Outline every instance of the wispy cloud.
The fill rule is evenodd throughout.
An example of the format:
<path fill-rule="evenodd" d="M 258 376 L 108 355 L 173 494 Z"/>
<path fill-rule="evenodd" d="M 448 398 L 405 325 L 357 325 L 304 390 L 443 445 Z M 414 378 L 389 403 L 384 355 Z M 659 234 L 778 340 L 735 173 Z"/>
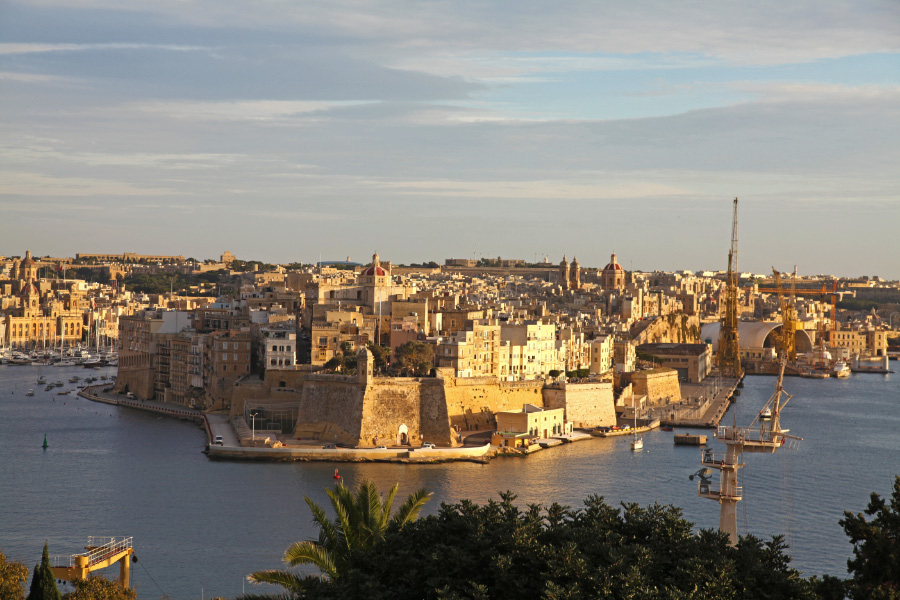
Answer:
<path fill-rule="evenodd" d="M 150 49 L 178 51 L 191 51 L 208 50 L 207 48 L 196 46 L 161 44 L 110 43 L 85 43 L 77 44 L 55 43 L 0 43 L 0 55 L 8 55 L 55 52 L 66 52 L 94 50 Z"/>
<path fill-rule="evenodd" d="M 59 177 L 30 172 L 0 172 L 0 195 L 41 197 L 64 196 L 88 197 L 93 196 L 151 196 L 175 194 L 175 190 L 164 188 L 145 188 L 121 181 L 76 177 Z M 5 205 L 0 201 L 0 207 Z"/>

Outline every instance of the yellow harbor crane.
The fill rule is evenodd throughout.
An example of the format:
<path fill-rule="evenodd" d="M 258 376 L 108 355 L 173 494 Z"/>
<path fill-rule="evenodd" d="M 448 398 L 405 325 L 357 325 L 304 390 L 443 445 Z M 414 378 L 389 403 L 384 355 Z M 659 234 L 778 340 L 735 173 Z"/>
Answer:
<path fill-rule="evenodd" d="M 790 363 L 796 362 L 795 333 L 799 328 L 794 299 L 794 294 L 795 284 L 792 282 L 791 292 L 789 301 L 785 300 L 780 274 L 773 266 L 774 279 L 779 300 L 779 304 L 782 315 L 782 350 Z"/>
<path fill-rule="evenodd" d="M 90 536 L 84 553 L 74 554 L 68 557 L 67 564 L 63 565 L 52 566 L 51 570 L 55 578 L 70 581 L 85 579 L 91 572 L 108 567 L 119 562 L 119 584 L 126 589 L 130 587 L 130 565 L 134 553 L 132 545 L 132 537 L 123 538 Z"/>

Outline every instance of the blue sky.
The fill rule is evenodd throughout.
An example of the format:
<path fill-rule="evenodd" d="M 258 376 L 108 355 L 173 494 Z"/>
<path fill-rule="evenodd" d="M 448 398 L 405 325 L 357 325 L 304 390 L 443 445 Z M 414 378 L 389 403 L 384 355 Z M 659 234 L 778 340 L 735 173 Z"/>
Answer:
<path fill-rule="evenodd" d="M 895 0 L 851 2 L 617 2 L 333 1 L 317 2 L 219 0 L 124 3 L 107 0 L 0 1 L 0 254 L 135 251 L 213 257 L 228 249 L 240 257 L 282 262 L 346 257 L 363 262 L 375 251 L 395 262 L 478 256 L 536 258 L 577 255 L 582 264 L 602 266 L 614 250 L 629 269 L 724 269 L 730 237 L 731 198 L 741 197 L 740 267 L 755 272 L 798 267 L 800 273 L 900 277 L 900 168 L 900 5 Z"/>

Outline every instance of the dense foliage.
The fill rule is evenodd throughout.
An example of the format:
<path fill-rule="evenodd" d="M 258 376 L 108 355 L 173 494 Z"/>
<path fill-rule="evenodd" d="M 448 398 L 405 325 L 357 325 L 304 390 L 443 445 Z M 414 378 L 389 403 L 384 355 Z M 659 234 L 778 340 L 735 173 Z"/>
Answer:
<path fill-rule="evenodd" d="M 64 595 L 62 600 L 137 600 L 136 592 L 132 589 L 127 589 L 116 583 L 101 577 L 90 576 L 86 579 L 82 580 L 77 580 L 73 583 L 75 590 Z"/>
<path fill-rule="evenodd" d="M 158 274 L 136 273 L 127 276 L 120 280 L 128 289 L 138 292 L 152 294 L 163 294 L 171 291 L 182 292 L 193 286 L 205 284 L 210 285 L 217 285 L 222 279 L 225 272 L 220 270 L 188 275 L 182 274 L 162 273 Z M 210 293 L 215 294 L 214 288 Z M 190 295 L 197 295 L 195 291 Z"/>
<path fill-rule="evenodd" d="M 0 597 L 4 600 L 22 600 L 24 597 L 24 584 L 27 579 L 28 573 L 27 567 L 21 563 L 8 561 L 4 553 L 0 550 Z"/>
<path fill-rule="evenodd" d="M 751 536 L 743 537 L 736 548 L 730 548 L 726 534 L 707 530 L 694 534 L 690 523 L 682 519 L 680 509 L 655 505 L 643 509 L 631 503 L 615 509 L 596 496 L 589 497 L 580 511 L 557 505 L 517 508 L 514 494 L 507 493 L 481 507 L 468 501 L 442 507 L 438 515 L 423 518 L 400 531 L 390 531 L 376 548 L 358 553 L 351 568 L 337 579 L 308 579 L 306 593 L 309 598 L 425 599 L 446 600 L 467 598 L 492 599 L 550 598 L 554 599 L 621 598 L 698 600 L 750 598 L 791 599 L 815 598 L 813 584 L 791 568 L 781 538 L 765 542 Z"/>
<path fill-rule="evenodd" d="M 883 600 L 900 600 L 900 475 L 894 480 L 892 493 L 889 502 L 872 492 L 867 508 L 863 513 L 844 512 L 844 517 L 840 523 L 854 547 L 854 557 L 848 560 L 848 569 L 852 576 L 847 583 L 847 591 L 854 600 L 870 599 Z"/>
<path fill-rule="evenodd" d="M 417 341 L 411 341 L 396 348 L 395 353 L 395 358 L 391 365 L 394 374 L 400 376 L 427 376 L 434 366 L 434 351 L 432 345 Z"/>

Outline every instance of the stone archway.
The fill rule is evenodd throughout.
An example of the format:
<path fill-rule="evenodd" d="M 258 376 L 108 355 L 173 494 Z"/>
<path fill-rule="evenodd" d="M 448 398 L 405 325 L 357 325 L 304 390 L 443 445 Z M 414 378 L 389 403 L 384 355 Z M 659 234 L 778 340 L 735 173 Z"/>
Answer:
<path fill-rule="evenodd" d="M 397 445 L 408 445 L 409 441 L 408 428 L 405 424 L 401 424 L 398 429 L 397 438 Z"/>

